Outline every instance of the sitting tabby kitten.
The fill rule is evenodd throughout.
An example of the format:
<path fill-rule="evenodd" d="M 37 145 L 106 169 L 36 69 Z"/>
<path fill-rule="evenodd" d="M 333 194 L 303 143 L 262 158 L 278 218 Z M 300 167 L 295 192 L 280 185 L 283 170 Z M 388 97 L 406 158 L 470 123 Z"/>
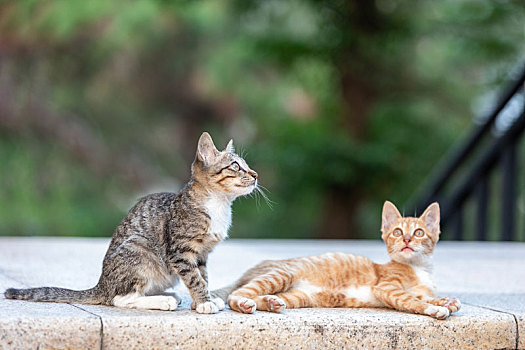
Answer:
<path fill-rule="evenodd" d="M 172 310 L 177 308 L 181 298 L 165 295 L 156 295 L 173 286 L 181 279 L 189 289 L 198 313 L 216 313 L 224 308 L 224 302 L 219 298 L 211 300 L 208 290 L 208 279 L 206 265 L 208 254 L 214 246 L 225 238 L 231 223 L 231 205 L 236 197 L 251 193 L 257 186 L 257 173 L 249 168 L 245 161 L 234 152 L 233 143 L 229 142 L 224 151 L 217 151 L 209 134 L 205 132 L 199 139 L 196 157 L 192 165 L 192 178 L 179 193 L 158 193 L 145 196 L 134 206 L 116 229 L 103 262 L 102 274 L 97 285 L 91 289 L 80 291 L 51 287 L 6 290 L 5 297 L 9 299 L 111 305 L 130 308 Z"/>
<path fill-rule="evenodd" d="M 231 292 L 227 299 L 229 306 L 234 310 L 244 313 L 253 313 L 256 309 L 264 311 L 281 312 L 286 308 L 321 307 L 388 307 L 398 310 L 431 316 L 441 320 L 460 309 L 460 301 L 454 298 L 435 298 L 434 285 L 432 279 L 432 254 L 440 233 L 439 223 L 440 219 L 438 203 L 434 203 L 428 207 L 420 218 L 402 217 L 394 205 L 387 201 L 383 207 L 381 232 L 392 261 L 383 265 L 374 263 L 366 257 L 340 253 L 331 253 L 315 256 L 276 261 L 265 261 L 246 272 L 235 285 L 211 293 L 225 298 Z"/>

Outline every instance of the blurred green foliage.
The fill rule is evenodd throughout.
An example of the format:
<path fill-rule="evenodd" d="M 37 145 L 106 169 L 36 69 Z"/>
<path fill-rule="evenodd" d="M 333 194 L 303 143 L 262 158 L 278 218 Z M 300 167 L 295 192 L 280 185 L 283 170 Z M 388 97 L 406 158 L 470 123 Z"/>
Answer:
<path fill-rule="evenodd" d="M 273 210 L 260 198 L 247 198 L 236 201 L 231 237 L 268 238 L 378 238 L 381 203 L 388 198 L 403 207 L 454 143 L 471 127 L 474 101 L 502 85 L 509 71 L 522 62 L 525 52 L 525 7 L 522 1 L 339 0 L 123 1 L 5 1 L 0 3 L 0 235 L 56 235 L 109 236 L 138 196 L 155 191 L 176 191 L 188 178 L 198 136 L 207 129 L 220 149 L 231 136 L 252 167 L 257 170 L 273 204 Z"/>

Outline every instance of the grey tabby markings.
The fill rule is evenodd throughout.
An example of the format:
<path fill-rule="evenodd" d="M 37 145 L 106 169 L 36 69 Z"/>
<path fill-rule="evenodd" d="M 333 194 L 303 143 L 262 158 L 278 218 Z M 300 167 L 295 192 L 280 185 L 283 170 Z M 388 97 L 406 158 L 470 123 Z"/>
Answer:
<path fill-rule="evenodd" d="M 156 193 L 141 198 L 117 227 L 103 261 L 102 273 L 96 287 L 81 291 L 52 287 L 21 289 L 10 288 L 5 291 L 5 298 L 38 301 L 113 305 L 123 307 L 147 309 L 174 310 L 181 301 L 177 296 L 157 295 L 182 280 L 189 290 L 198 313 L 215 313 L 224 308 L 224 302 L 219 298 L 212 300 L 208 290 L 208 279 L 206 265 L 209 252 L 226 237 L 231 223 L 231 205 L 235 198 L 251 193 L 257 186 L 257 173 L 249 168 L 244 159 L 234 153 L 233 144 L 231 140 L 223 152 L 217 150 L 209 134 L 205 132 L 200 136 L 195 160 L 192 165 L 192 178 L 179 193 Z"/>

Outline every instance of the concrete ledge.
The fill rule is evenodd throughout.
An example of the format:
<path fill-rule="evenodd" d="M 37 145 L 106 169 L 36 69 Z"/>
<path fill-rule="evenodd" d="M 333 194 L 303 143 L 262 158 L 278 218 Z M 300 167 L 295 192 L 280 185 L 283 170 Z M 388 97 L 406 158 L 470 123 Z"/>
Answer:
<path fill-rule="evenodd" d="M 227 310 L 215 315 L 199 315 L 189 310 L 190 299 L 184 287 L 180 286 L 176 290 L 185 298 L 181 308 L 172 312 L 130 310 L 101 306 L 36 303 L 0 299 L 0 349 L 49 348 L 125 349 L 167 348 L 211 349 L 254 348 L 367 348 L 504 349 L 525 348 L 525 243 L 459 243 L 439 242 L 435 258 L 435 274 L 440 296 L 459 296 L 464 305 L 461 311 L 444 321 L 385 309 L 310 309 L 288 310 L 283 314 L 259 312 L 253 315 L 244 315 Z M 107 239 L 37 238 L 0 238 L 0 288 L 51 285 L 78 289 L 91 287 L 98 279 L 102 258 L 108 243 Z M 388 260 L 383 244 L 377 241 L 254 241 L 231 240 L 222 243 L 210 257 L 210 284 L 213 289 L 229 283 L 237 278 L 249 267 L 262 260 L 323 253 L 329 251 L 341 251 L 365 255 L 380 263 Z"/>
<path fill-rule="evenodd" d="M 100 331 L 101 327 L 101 319 L 73 306 L 60 304 L 46 305 L 24 302 L 16 304 L 5 300 L 0 300 L 0 349 L 53 348 L 78 348 L 101 349 Z"/>
<path fill-rule="evenodd" d="M 443 349 L 474 348 L 479 349 L 514 348 L 516 343 L 516 328 L 514 318 L 510 314 L 498 313 L 467 305 L 463 313 L 444 322 L 437 321 L 425 316 L 412 315 L 386 310 L 362 309 L 318 309 L 288 310 L 285 314 L 258 313 L 254 315 L 243 315 L 229 310 L 213 316 L 199 315 L 190 311 L 173 312 L 166 315 L 160 312 L 148 311 L 123 312 L 101 307 L 89 307 L 85 310 L 101 315 L 104 321 L 104 346 L 110 349 L 133 348 L 137 349 L 152 348 L 191 348 L 196 349 L 211 348 L 215 349 L 250 348 L 276 349 L 281 347 L 298 349 L 365 348 L 395 349 L 404 348 L 430 348 Z"/>

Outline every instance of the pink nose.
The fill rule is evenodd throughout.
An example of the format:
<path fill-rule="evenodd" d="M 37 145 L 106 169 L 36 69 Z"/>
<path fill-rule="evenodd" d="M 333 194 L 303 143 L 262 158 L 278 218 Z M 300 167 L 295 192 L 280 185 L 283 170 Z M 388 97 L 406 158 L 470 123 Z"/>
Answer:
<path fill-rule="evenodd" d="M 258 177 L 258 175 L 255 171 L 251 170 L 250 170 L 249 174 L 254 178 L 257 179 Z"/>
<path fill-rule="evenodd" d="M 409 238 L 404 238 L 404 242 L 407 244 L 412 240 Z"/>

